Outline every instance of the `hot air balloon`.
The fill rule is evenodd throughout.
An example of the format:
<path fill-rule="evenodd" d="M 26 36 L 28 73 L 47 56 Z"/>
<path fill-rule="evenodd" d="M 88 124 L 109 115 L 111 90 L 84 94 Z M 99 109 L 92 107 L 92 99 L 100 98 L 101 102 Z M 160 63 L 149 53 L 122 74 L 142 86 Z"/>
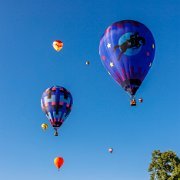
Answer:
<path fill-rule="evenodd" d="M 86 65 L 90 65 L 90 61 L 86 61 Z"/>
<path fill-rule="evenodd" d="M 110 153 L 112 153 L 113 152 L 113 148 L 109 148 L 108 151 Z"/>
<path fill-rule="evenodd" d="M 59 40 L 55 40 L 52 45 L 53 45 L 53 47 L 58 53 L 63 47 L 63 42 Z"/>
<path fill-rule="evenodd" d="M 41 128 L 44 130 L 45 130 L 49 127 L 48 126 L 46 123 L 42 123 L 44 124 L 41 124 Z"/>
<path fill-rule="evenodd" d="M 143 99 L 141 98 L 139 98 L 139 102 L 142 103 L 143 101 Z"/>
<path fill-rule="evenodd" d="M 70 92 L 63 87 L 59 86 L 53 86 L 47 89 L 46 89 L 42 95 L 41 102 L 41 107 L 46 116 L 50 122 L 55 131 L 55 136 L 58 136 L 58 131 L 57 133 L 58 128 L 62 125 L 67 117 L 71 111 L 71 109 L 73 102 L 72 96 Z"/>
<path fill-rule="evenodd" d="M 56 157 L 54 160 L 54 164 L 56 167 L 57 169 L 58 167 L 58 171 L 64 163 L 64 159 L 61 157 Z"/>
<path fill-rule="evenodd" d="M 103 64 L 108 72 L 117 83 L 122 86 L 123 89 L 130 95 L 131 99 L 131 105 L 136 105 L 135 96 L 136 93 L 143 81 L 152 65 L 155 53 L 155 44 L 153 36 L 149 29 L 146 26 L 139 22 L 131 20 L 124 20 L 115 23 L 108 27 L 102 37 L 100 41 L 99 48 L 99 53 Z"/>

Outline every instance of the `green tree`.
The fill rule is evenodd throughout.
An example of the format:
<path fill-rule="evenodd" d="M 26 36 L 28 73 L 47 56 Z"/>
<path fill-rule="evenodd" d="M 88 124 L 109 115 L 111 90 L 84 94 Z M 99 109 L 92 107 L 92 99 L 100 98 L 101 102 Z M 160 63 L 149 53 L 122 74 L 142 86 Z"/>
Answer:
<path fill-rule="evenodd" d="M 153 180 L 180 180 L 180 159 L 173 151 L 161 152 L 159 151 L 161 150 L 154 150 L 152 154 L 152 162 L 150 163 L 148 171 L 150 172 L 150 179 Z"/>

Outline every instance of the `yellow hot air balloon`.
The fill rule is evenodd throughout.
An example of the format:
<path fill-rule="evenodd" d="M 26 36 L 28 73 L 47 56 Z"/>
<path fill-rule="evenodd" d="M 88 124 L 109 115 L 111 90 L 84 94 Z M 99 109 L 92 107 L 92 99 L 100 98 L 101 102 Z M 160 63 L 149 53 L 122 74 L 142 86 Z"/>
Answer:
<path fill-rule="evenodd" d="M 59 40 L 55 40 L 52 45 L 53 45 L 53 47 L 58 53 L 63 47 L 63 42 Z"/>
<path fill-rule="evenodd" d="M 42 125 L 41 123 L 41 127 L 44 131 L 45 130 L 48 128 L 48 125 L 44 123 Z"/>

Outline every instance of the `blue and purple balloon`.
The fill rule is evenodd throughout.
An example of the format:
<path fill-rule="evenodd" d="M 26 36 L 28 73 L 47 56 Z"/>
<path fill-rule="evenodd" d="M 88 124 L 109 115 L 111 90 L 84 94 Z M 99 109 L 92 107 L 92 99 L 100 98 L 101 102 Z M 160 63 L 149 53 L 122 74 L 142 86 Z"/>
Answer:
<path fill-rule="evenodd" d="M 65 120 L 68 116 L 71 111 L 72 106 L 73 102 L 72 96 L 70 92 L 66 89 L 64 87 L 58 86 L 52 86 L 44 91 L 42 95 L 41 102 L 41 107 L 43 111 L 51 124 L 55 130 L 55 136 L 59 135 L 58 134 L 57 129 L 63 124 Z"/>
<path fill-rule="evenodd" d="M 124 90 L 129 93 L 133 99 L 138 89 L 142 83 L 152 65 L 153 60 L 155 55 L 155 44 L 153 36 L 149 29 L 143 24 L 139 22 L 132 20 L 124 20 L 112 24 L 112 25 L 107 28 L 100 41 L 99 49 L 99 53 L 103 64 L 108 72 L 119 85 L 121 85 Z"/>

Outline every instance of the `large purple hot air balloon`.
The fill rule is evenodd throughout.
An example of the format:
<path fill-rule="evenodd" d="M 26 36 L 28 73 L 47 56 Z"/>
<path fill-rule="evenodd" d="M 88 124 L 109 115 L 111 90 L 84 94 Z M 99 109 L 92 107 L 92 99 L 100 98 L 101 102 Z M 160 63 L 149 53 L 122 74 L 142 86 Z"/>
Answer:
<path fill-rule="evenodd" d="M 152 64 L 154 58 L 155 50 L 155 44 L 153 36 L 149 29 L 143 24 L 136 21 L 130 20 L 124 20 L 115 23 L 108 27 L 102 37 L 100 41 L 99 52 L 102 62 L 110 75 L 111 75 L 116 82 L 122 86 L 124 90 L 128 92 L 133 100 L 136 93 L 141 84 L 148 72 Z"/>

